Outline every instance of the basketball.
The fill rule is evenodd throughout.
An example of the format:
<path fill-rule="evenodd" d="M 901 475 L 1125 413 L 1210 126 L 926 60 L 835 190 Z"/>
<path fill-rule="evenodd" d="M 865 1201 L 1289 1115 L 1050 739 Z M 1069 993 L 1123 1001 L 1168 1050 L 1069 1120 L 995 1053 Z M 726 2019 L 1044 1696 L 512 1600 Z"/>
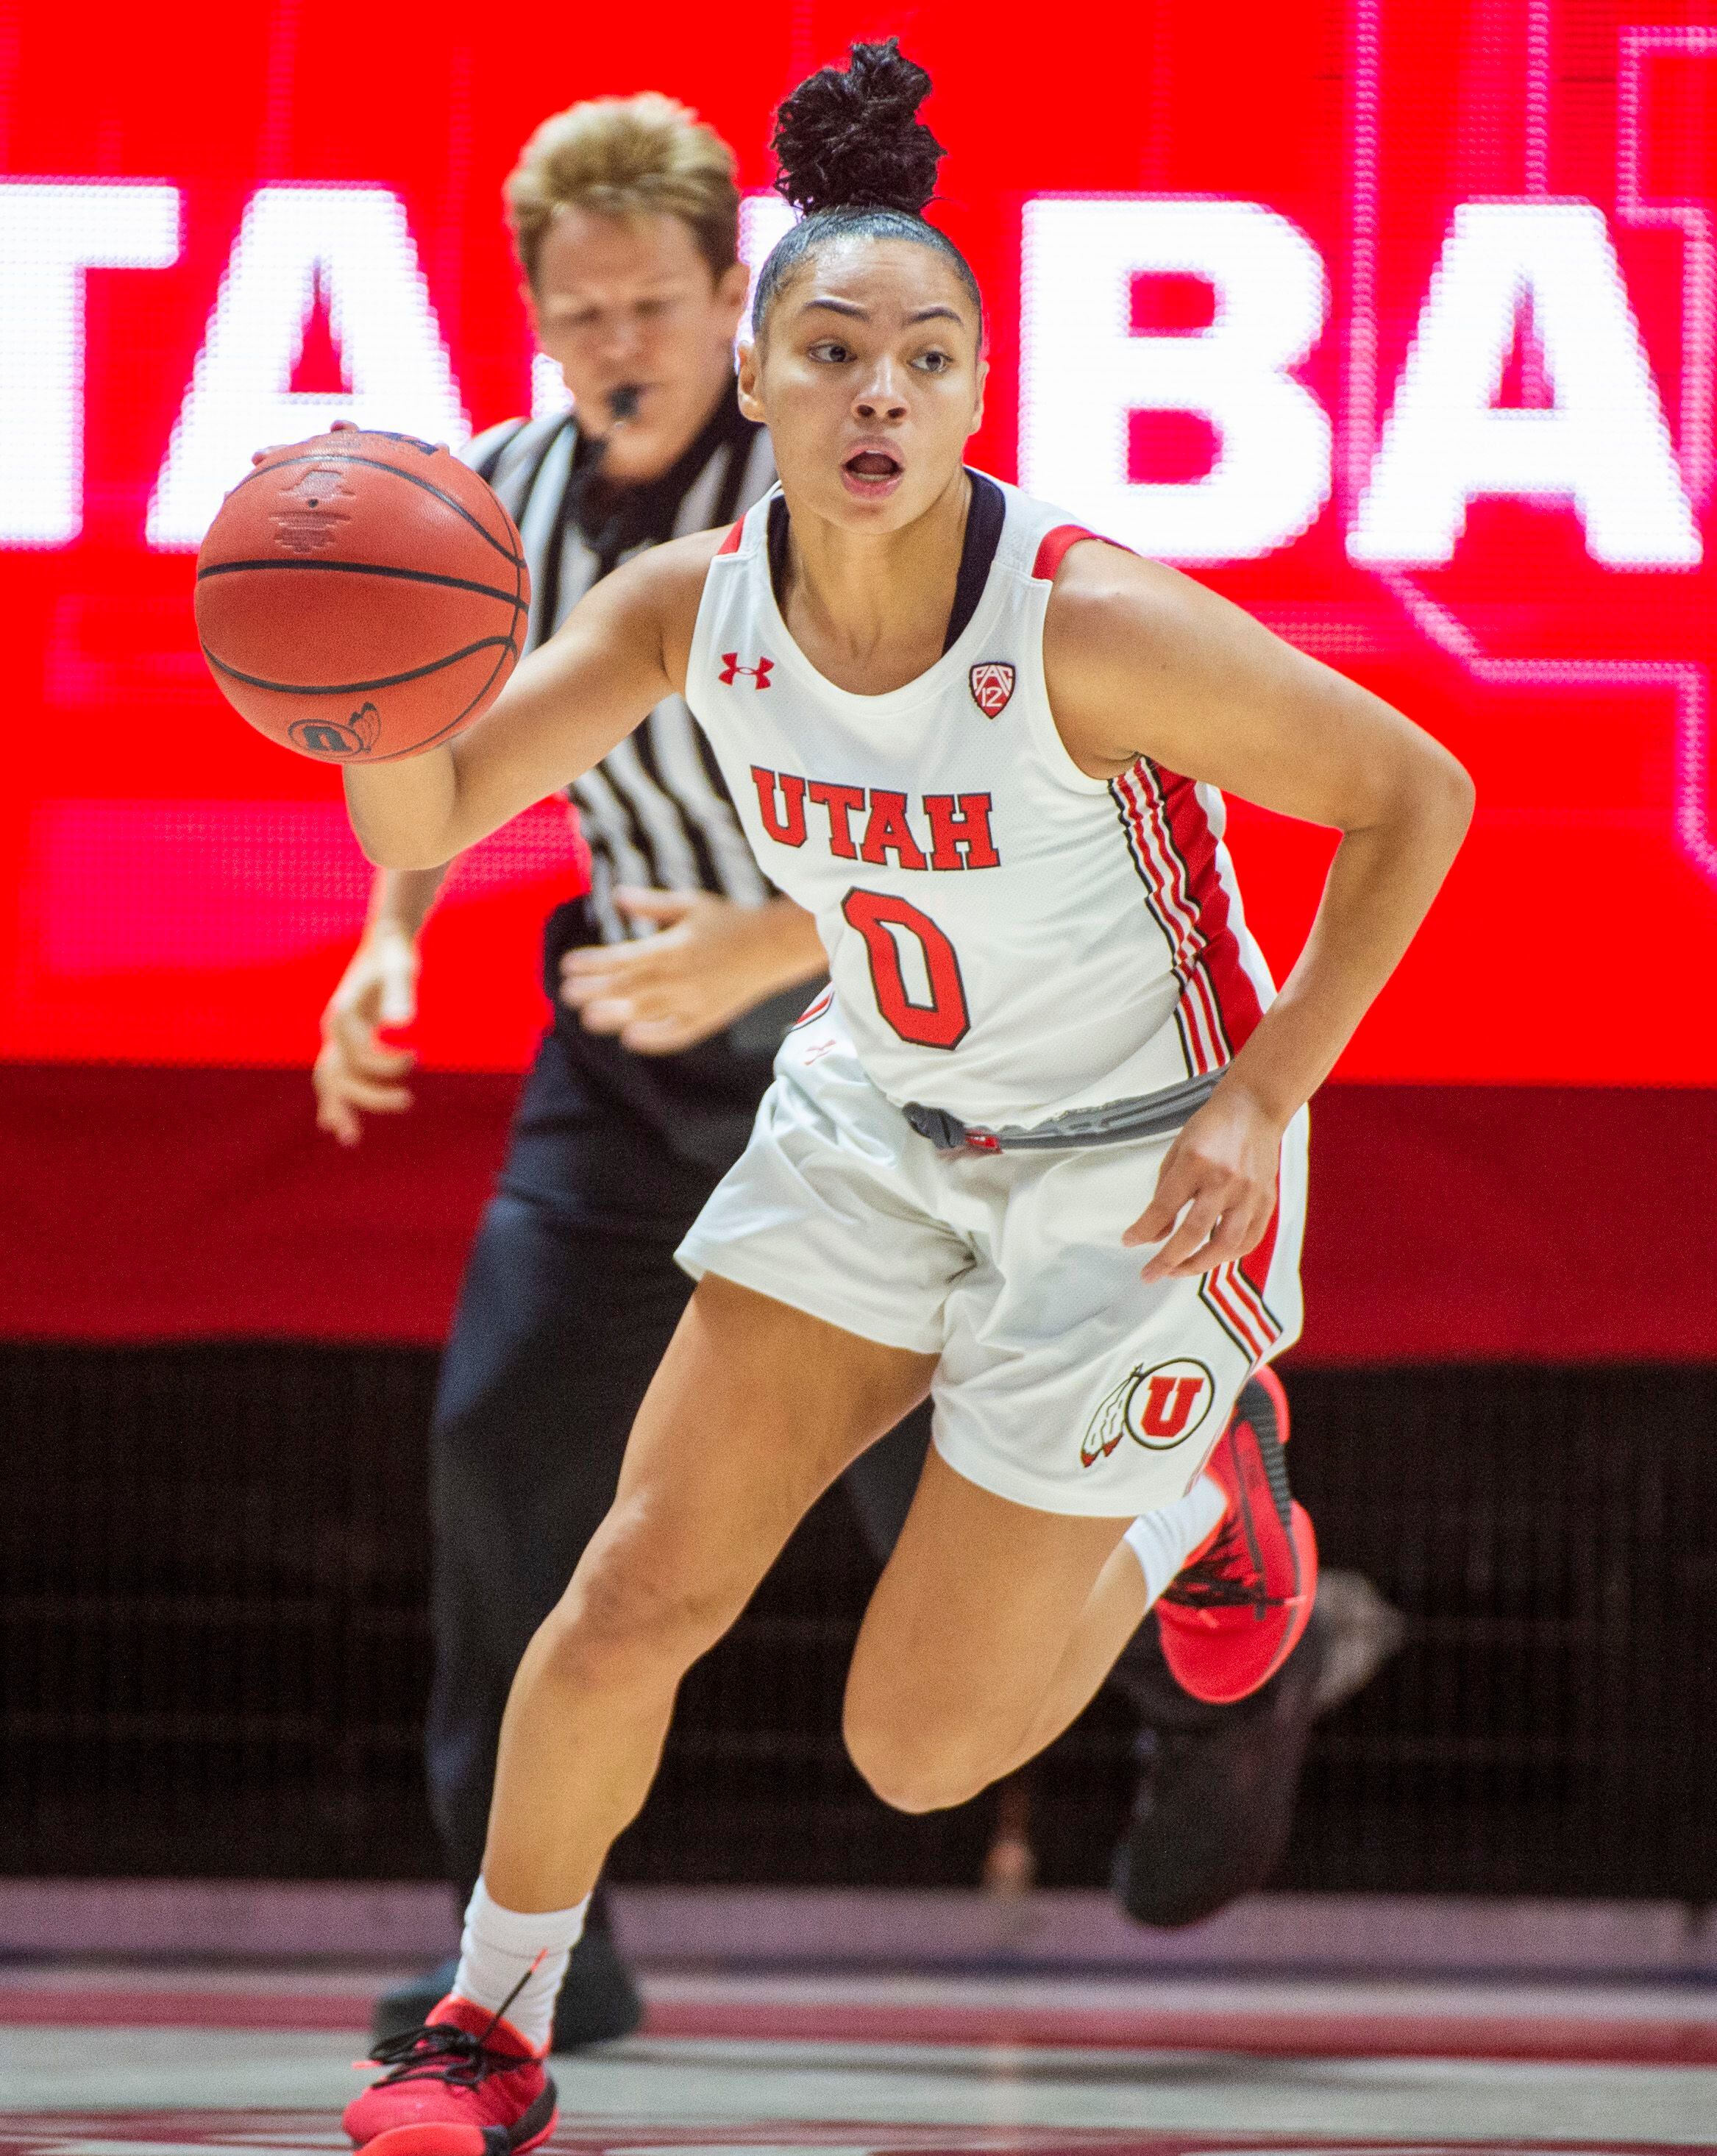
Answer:
<path fill-rule="evenodd" d="M 201 649 L 217 683 L 240 715 L 263 732 L 305 756 L 341 762 L 378 762 L 412 756 L 448 740 L 489 708 L 520 654 L 530 588 L 518 531 L 487 484 L 442 446 L 386 432 L 345 430 L 274 450 L 228 494 L 198 552 L 195 607 Z"/>

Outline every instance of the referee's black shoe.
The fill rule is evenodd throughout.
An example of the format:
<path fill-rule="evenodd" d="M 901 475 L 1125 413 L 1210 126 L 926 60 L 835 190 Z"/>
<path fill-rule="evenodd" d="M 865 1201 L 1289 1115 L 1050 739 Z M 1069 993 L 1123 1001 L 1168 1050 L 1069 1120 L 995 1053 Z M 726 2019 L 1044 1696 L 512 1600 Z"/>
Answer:
<path fill-rule="evenodd" d="M 1114 1676 L 1141 1710 L 1140 1779 L 1127 1831 L 1115 1855 L 1112 1886 L 1120 1904 L 1135 1921 L 1168 1929 L 1199 1922 L 1269 1881 L 1285 1851 L 1307 1743 L 1316 1712 L 1330 1633 L 1323 1612 L 1315 1607 L 1300 1639 L 1280 1670 L 1257 1692 L 1235 1704 L 1218 1707 L 1166 1693 L 1172 1678 L 1130 1648 Z"/>
<path fill-rule="evenodd" d="M 567 2052 L 629 2035 L 638 2027 L 644 2009 L 635 1982 L 611 1934 L 604 1894 L 597 1890 L 582 1936 L 573 1950 L 556 2004 L 551 2043 L 552 2052 Z M 377 1999 L 372 2014 L 372 2034 L 377 2041 L 399 2035 L 424 2024 L 430 2011 L 452 1988 L 459 1962 L 456 1955 Z"/>

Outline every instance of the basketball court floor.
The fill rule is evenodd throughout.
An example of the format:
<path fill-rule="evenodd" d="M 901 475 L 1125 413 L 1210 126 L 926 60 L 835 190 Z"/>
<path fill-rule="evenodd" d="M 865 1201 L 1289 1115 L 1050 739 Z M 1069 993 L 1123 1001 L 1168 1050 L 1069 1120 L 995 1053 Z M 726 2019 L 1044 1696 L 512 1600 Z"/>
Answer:
<path fill-rule="evenodd" d="M 604 2156 L 932 2156 L 1258 2155 L 1288 2149 L 1366 2156 L 1432 2156 L 1434 2151 L 1589 2151 L 1589 2156 L 1717 2147 L 1717 1990 L 1654 1981 L 1474 1983 L 1187 1976 L 779 1974 L 645 1971 L 649 2018 L 639 2037 L 556 2064 L 563 2117 L 553 2148 Z M 344 2148 L 337 2110 L 356 2088 L 366 2001 L 393 1970 L 65 1964 L 35 1959 L 0 1969 L 0 2156 L 310 2156 Z"/>

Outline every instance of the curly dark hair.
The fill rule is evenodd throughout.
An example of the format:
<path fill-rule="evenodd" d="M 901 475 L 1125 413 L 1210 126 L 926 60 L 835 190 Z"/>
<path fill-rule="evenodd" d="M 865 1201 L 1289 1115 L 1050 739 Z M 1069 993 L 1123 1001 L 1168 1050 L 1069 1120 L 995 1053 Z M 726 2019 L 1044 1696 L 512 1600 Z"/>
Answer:
<path fill-rule="evenodd" d="M 877 44 L 854 44 L 846 69 L 823 68 L 800 85 L 778 109 L 772 144 L 781 168 L 775 188 L 804 214 L 774 248 L 758 275 L 753 313 L 759 331 L 782 285 L 823 241 L 838 236 L 904 239 L 931 247 L 951 261 L 982 320 L 982 302 L 973 273 L 958 248 L 922 214 L 933 197 L 943 147 L 916 114 L 932 85 L 928 72 L 902 54 L 896 38 Z"/>

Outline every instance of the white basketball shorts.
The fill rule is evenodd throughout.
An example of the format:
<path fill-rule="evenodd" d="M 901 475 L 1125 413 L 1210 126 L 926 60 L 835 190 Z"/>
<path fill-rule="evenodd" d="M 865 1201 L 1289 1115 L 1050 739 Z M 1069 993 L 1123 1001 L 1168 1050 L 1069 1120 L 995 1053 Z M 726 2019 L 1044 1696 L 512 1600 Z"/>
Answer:
<path fill-rule="evenodd" d="M 1307 1118 L 1297 1116 L 1283 1145 L 1278 1214 L 1264 1243 L 1238 1265 L 1149 1286 L 1140 1276 L 1150 1250 L 1123 1248 L 1120 1237 L 1150 1201 L 1170 1140 L 1151 1139 L 1053 1152 L 941 1153 L 915 1132 L 865 1075 L 833 1005 L 788 1034 L 746 1152 L 711 1195 L 676 1255 L 694 1279 L 711 1271 L 866 1338 L 940 1358 L 932 1387 L 934 1443 L 946 1461 L 967 1480 L 1007 1500 L 1051 1512 L 1129 1518 L 1176 1501 L 1189 1489 L 1224 1428 L 1238 1392 L 1253 1367 L 1293 1342 L 1301 1322 L 1299 1261 L 1304 1210 Z"/>

